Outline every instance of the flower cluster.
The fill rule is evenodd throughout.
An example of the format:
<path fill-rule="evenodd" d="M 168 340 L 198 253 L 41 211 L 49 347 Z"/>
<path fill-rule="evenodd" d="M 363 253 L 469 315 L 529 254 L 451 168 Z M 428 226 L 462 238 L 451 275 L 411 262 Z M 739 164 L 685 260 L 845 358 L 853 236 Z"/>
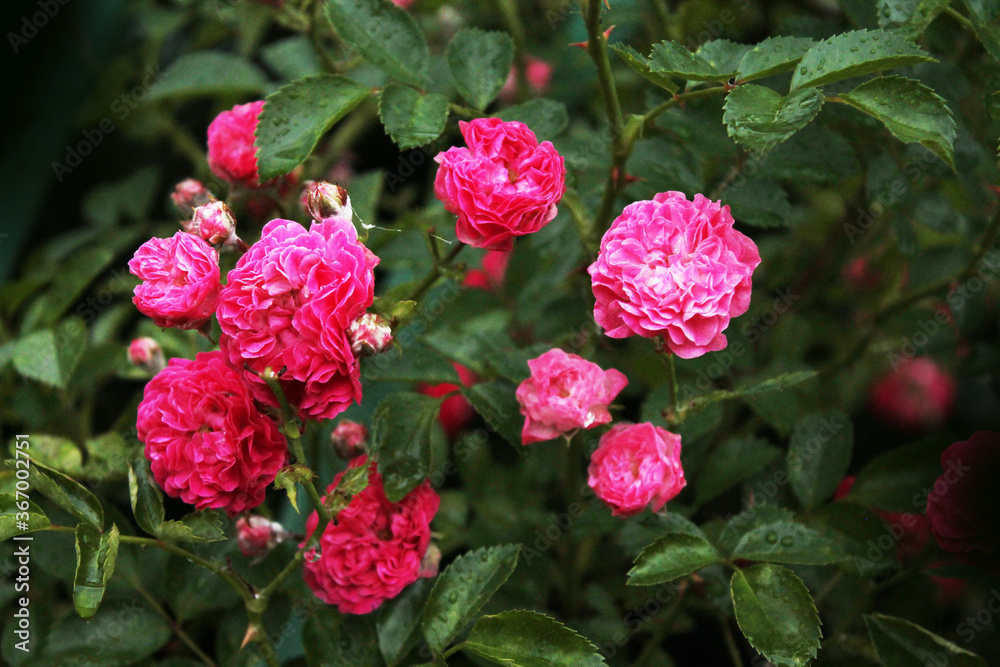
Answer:
<path fill-rule="evenodd" d="M 306 554 L 304 574 L 305 580 L 316 596 L 328 604 L 336 605 L 342 613 L 366 614 L 379 607 L 384 601 L 395 597 L 423 574 L 432 576 L 436 568 L 423 569 L 431 538 L 430 523 L 438 509 L 440 498 L 426 481 L 396 503 L 390 502 L 385 494 L 381 476 L 375 463 L 364 456 L 351 460 L 350 468 L 368 466 L 368 486 L 352 498 L 349 505 L 338 513 L 336 522 L 328 525 L 319 540 L 319 551 L 311 550 Z M 320 517 L 314 512 L 307 521 L 307 540 L 317 528 Z M 328 489 L 328 493 L 334 490 L 342 477 L 340 472 Z"/>

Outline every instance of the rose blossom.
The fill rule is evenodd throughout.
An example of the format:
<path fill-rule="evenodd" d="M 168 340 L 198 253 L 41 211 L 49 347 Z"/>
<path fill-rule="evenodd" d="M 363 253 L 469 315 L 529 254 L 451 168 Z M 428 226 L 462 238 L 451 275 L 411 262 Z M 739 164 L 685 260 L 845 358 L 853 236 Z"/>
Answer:
<path fill-rule="evenodd" d="M 522 433 L 522 445 L 551 439 L 579 428 L 587 429 L 612 421 L 607 407 L 628 382 L 625 376 L 615 369 L 604 371 L 599 366 L 576 355 L 555 348 L 527 362 L 532 375 L 520 384 L 516 392 L 521 414 L 526 418 Z"/>
<path fill-rule="evenodd" d="M 177 184 L 171 198 L 178 210 L 188 219 L 192 218 L 195 208 L 209 203 L 216 200 L 216 199 L 203 183 L 195 179 L 188 178 L 182 181 Z"/>
<path fill-rule="evenodd" d="M 366 453 L 366 444 L 369 434 L 368 430 L 363 424 L 346 419 L 339 422 L 331 434 L 330 439 L 335 451 L 339 457 L 345 460 L 349 460 Z"/>
<path fill-rule="evenodd" d="M 553 66 L 545 60 L 529 55 L 525 59 L 526 78 L 532 90 L 543 95 L 549 88 L 553 72 Z M 502 100 L 509 102 L 515 99 L 517 91 L 517 65 L 512 65 L 508 76 L 498 96 Z"/>
<path fill-rule="evenodd" d="M 186 231 L 201 238 L 211 245 L 223 244 L 230 245 L 235 245 L 237 238 L 235 232 L 236 223 L 234 215 L 228 206 L 222 201 L 214 201 L 207 204 L 197 207 L 192 214 L 192 218 L 183 225 Z"/>
<path fill-rule="evenodd" d="M 484 118 L 468 122 L 460 121 L 459 126 L 468 148 L 454 147 L 437 155 L 434 160 L 440 165 L 435 180 L 435 194 L 445 204 L 445 208 L 458 216 L 456 233 L 460 241 L 489 250 L 511 250 L 514 237 L 538 231 L 555 217 L 557 203 L 565 192 L 565 168 L 563 159 L 548 140 L 539 144 L 533 132 L 525 124 L 515 121 L 505 122 L 497 118 Z"/>
<path fill-rule="evenodd" d="M 594 315 L 609 337 L 622 338 L 635 334 L 650 338 L 662 336 L 670 351 L 682 358 L 691 358 L 724 348 L 728 341 L 723 333 L 731 319 L 747 311 L 751 296 L 751 275 L 761 260 L 754 242 L 735 229 L 729 208 L 698 194 L 690 202 L 679 191 L 657 194 L 653 200 L 638 201 L 626 207 L 603 237 L 598 258 L 589 268 L 596 302 Z"/>
<path fill-rule="evenodd" d="M 588 483 L 598 497 L 610 506 L 614 516 L 628 517 L 642 512 L 648 505 L 654 512 L 660 510 L 666 502 L 677 496 L 686 484 L 680 459 L 681 449 L 681 437 L 649 423 L 636 424 L 617 424 L 601 438 L 599 446 L 592 455 L 588 471 Z"/>
<path fill-rule="evenodd" d="M 131 273 L 144 281 L 134 289 L 133 302 L 141 313 L 153 319 L 157 326 L 196 329 L 202 327 L 215 311 L 221 286 L 217 251 L 197 236 L 184 232 L 178 232 L 169 239 L 153 238 L 141 245 L 128 264 Z"/>
<path fill-rule="evenodd" d="M 904 362 L 893 372 L 882 377 L 871 387 L 870 398 L 872 411 L 882 420 L 907 431 L 931 430 L 943 424 L 950 414 L 955 401 L 956 386 L 953 377 L 929 357 L 918 357 Z"/>
<path fill-rule="evenodd" d="M 256 515 L 251 515 L 237 520 L 236 525 L 238 547 L 243 555 L 249 558 L 261 558 L 287 537 L 287 533 L 281 524 Z"/>
<path fill-rule="evenodd" d="M 345 330 L 373 303 L 374 289 L 373 270 L 379 259 L 359 242 L 353 225 L 336 219 L 312 224 L 309 231 L 296 222 L 276 218 L 264 227 L 261 239 L 240 258 L 219 298 L 218 316 L 221 328 L 220 346 L 234 368 L 242 369 L 248 364 L 252 372 L 244 374 L 257 400 L 273 405 L 278 405 L 269 387 L 257 374 L 269 367 L 276 373 L 281 372 L 279 381 L 289 401 L 304 418 L 330 419 L 361 398 L 360 369 Z"/>
<path fill-rule="evenodd" d="M 931 531 L 942 549 L 952 554 L 961 563 L 979 567 L 994 575 L 1000 575 L 1000 499 L 996 489 L 996 480 L 1000 467 L 1000 433 L 980 430 L 965 441 L 954 443 L 945 450 L 941 457 L 942 474 L 936 481 L 928 497 L 927 514 L 931 524 Z"/>
<path fill-rule="evenodd" d="M 392 329 L 388 321 L 376 314 L 370 313 L 364 313 L 349 325 L 347 332 L 352 350 L 356 356 L 369 356 L 382 353 L 389 349 L 393 342 Z"/>
<path fill-rule="evenodd" d="M 368 466 L 369 476 L 367 488 L 351 498 L 350 504 L 337 515 L 336 522 L 329 523 L 321 537 L 318 558 L 314 549 L 306 553 L 303 578 L 319 599 L 336 606 L 341 613 L 366 614 L 379 607 L 384 601 L 395 597 L 422 575 L 432 575 L 431 563 L 424 563 L 431 538 L 430 523 L 438 509 L 440 498 L 426 481 L 414 489 L 397 503 L 390 502 L 385 494 L 381 477 L 374 462 L 369 463 L 367 455 L 351 460 L 349 468 Z M 314 512 L 308 519 L 306 527 L 307 540 L 317 528 L 319 516 Z M 340 472 L 326 491 L 332 493 L 344 474 Z"/>
<path fill-rule="evenodd" d="M 465 428 L 475 415 L 475 410 L 464 396 L 456 393 L 443 401 L 439 413 L 439 422 L 445 430 L 449 437 L 453 439 Z M 420 383 L 417 390 L 425 395 L 437 398 L 449 393 L 458 391 L 461 387 L 452 383 L 442 383 L 434 385 Z M 453 363 L 463 386 L 467 387 L 476 383 L 478 379 L 474 373 L 460 364 Z"/>
<path fill-rule="evenodd" d="M 230 110 L 220 113 L 208 127 L 208 164 L 214 174 L 225 181 L 255 188 L 260 186 L 254 134 L 265 102 L 262 100 L 235 106 Z"/>
<path fill-rule="evenodd" d="M 488 290 L 499 290 L 503 285 L 505 274 L 511 253 L 504 251 L 487 251 L 482 260 L 480 269 L 469 269 L 463 280 L 463 285 L 472 288 Z"/>
<path fill-rule="evenodd" d="M 143 369 L 153 374 L 160 372 L 166 365 L 163 351 L 161 347 L 154 339 L 147 337 L 140 337 L 132 341 L 128 349 L 128 358 L 130 363 L 135 366 Z"/>
<path fill-rule="evenodd" d="M 166 493 L 200 509 L 225 509 L 231 516 L 261 504 L 267 488 L 285 462 L 287 446 L 276 423 L 259 411 L 240 375 L 226 364 L 220 351 L 199 353 L 194 360 L 173 358 L 167 367 L 148 382 L 138 409 L 137 427 L 138 439 L 145 444 L 145 457 L 149 459 L 153 476 Z"/>

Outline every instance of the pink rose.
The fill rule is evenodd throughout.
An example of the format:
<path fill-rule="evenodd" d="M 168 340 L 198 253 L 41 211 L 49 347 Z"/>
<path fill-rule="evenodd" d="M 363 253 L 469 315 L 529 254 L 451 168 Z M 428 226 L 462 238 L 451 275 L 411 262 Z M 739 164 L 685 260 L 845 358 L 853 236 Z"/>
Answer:
<path fill-rule="evenodd" d="M 360 368 L 345 331 L 373 303 L 374 289 L 373 270 L 379 259 L 359 242 L 353 225 L 336 219 L 311 225 L 309 231 L 296 222 L 276 218 L 264 227 L 261 238 L 237 262 L 219 299 L 218 317 L 222 331 L 220 346 L 234 368 L 241 369 L 247 364 L 252 371 L 244 375 L 257 399 L 270 405 L 278 405 L 270 389 L 257 374 L 268 368 L 281 373 L 280 383 L 291 404 L 297 407 L 303 418 L 330 419 L 361 399 Z"/>
<path fill-rule="evenodd" d="M 622 338 L 635 334 L 650 338 L 662 336 L 668 348 L 681 358 L 691 358 L 724 348 L 728 341 L 723 333 L 731 319 L 747 311 L 751 297 L 751 275 L 761 260 L 754 242 L 736 229 L 728 208 L 697 193 L 691 203 L 679 191 L 657 194 L 653 200 L 639 201 L 627 206 L 603 237 L 598 258 L 589 268 L 596 300 L 595 319 L 609 337 Z"/>
<path fill-rule="evenodd" d="M 258 161 L 256 157 L 255 134 L 260 114 L 265 102 L 262 100 L 235 106 L 231 110 L 220 113 L 208 127 L 208 164 L 214 174 L 227 182 L 239 184 L 252 188 L 259 187 Z"/>
<path fill-rule="evenodd" d="M 555 348 L 528 362 L 531 376 L 520 384 L 516 393 L 521 413 L 526 418 L 522 433 L 522 445 L 551 439 L 580 428 L 588 429 L 611 421 L 608 405 L 628 383 L 627 377 L 615 369 L 604 371 L 599 366 L 576 355 Z"/>
<path fill-rule="evenodd" d="M 152 319 L 159 327 L 174 327 L 184 329 L 197 329 L 205 325 L 217 307 L 221 285 L 217 251 L 200 238 L 185 232 L 178 232 L 170 239 L 152 238 L 140 247 L 128 264 L 131 273 L 144 281 L 134 289 L 133 302 L 139 311 Z"/>
<path fill-rule="evenodd" d="M 531 89 L 537 93 L 544 94 L 549 88 L 553 72 L 553 66 L 545 60 L 529 55 L 525 59 L 526 76 Z M 500 99 L 509 102 L 514 100 L 517 90 L 517 66 L 512 66 L 508 76 L 499 94 Z"/>
<path fill-rule="evenodd" d="M 894 371 L 880 378 L 871 388 L 870 397 L 872 411 L 882 420 L 903 430 L 913 432 L 931 430 L 940 426 L 949 417 L 955 401 L 956 387 L 953 377 L 929 357 L 917 357 L 903 363 Z"/>
<path fill-rule="evenodd" d="M 439 413 L 439 421 L 450 438 L 454 439 L 461 433 L 476 414 L 475 410 L 464 396 L 457 393 L 443 400 Z M 421 383 L 418 387 L 418 391 L 425 395 L 437 398 L 453 392 L 457 392 L 461 387 L 452 383 L 442 383 L 434 385 L 429 385 Z M 474 373 L 460 364 L 453 363 L 463 386 L 469 387 L 479 380 Z"/>
<path fill-rule="evenodd" d="M 503 285 L 505 274 L 511 253 L 506 251 L 487 251 L 482 260 L 480 269 L 471 269 L 467 271 L 463 281 L 464 286 L 472 288 L 488 290 L 499 290 Z"/>
<path fill-rule="evenodd" d="M 565 192 L 565 168 L 563 159 L 548 140 L 540 144 L 528 126 L 516 121 L 504 122 L 497 118 L 484 118 L 458 124 L 469 148 L 454 147 L 438 155 L 434 160 L 440 164 L 435 181 L 435 194 L 445 204 L 445 208 L 458 216 L 456 231 L 459 240 L 474 246 L 491 250 L 511 250 L 514 237 L 538 231 L 555 217 L 557 203 Z"/>
<path fill-rule="evenodd" d="M 223 201 L 214 201 L 198 207 L 193 211 L 192 218 L 182 225 L 186 231 L 201 238 L 211 245 L 223 244 L 235 246 L 238 238 L 235 233 L 236 222 L 233 213 Z"/>
<path fill-rule="evenodd" d="M 394 598 L 424 573 L 431 574 L 431 569 L 422 567 L 431 539 L 430 523 L 438 509 L 440 498 L 426 481 L 396 503 L 389 502 L 384 492 L 382 480 L 375 463 L 365 456 L 352 459 L 349 468 L 368 466 L 369 474 L 368 487 L 352 498 L 349 505 L 337 515 L 336 521 L 329 524 L 321 537 L 318 555 L 313 549 L 305 553 L 304 580 L 320 600 L 336 606 L 341 613 L 366 614 L 377 608 L 386 600 Z M 306 527 L 307 538 L 317 529 L 318 517 L 315 511 L 308 519 Z M 340 472 L 326 491 L 332 492 L 343 476 Z"/>
<path fill-rule="evenodd" d="M 128 358 L 130 363 L 135 366 L 143 369 L 153 374 L 160 372 L 166 365 L 163 351 L 159 344 L 153 339 L 148 337 L 142 337 L 133 340 L 128 349 Z"/>
<path fill-rule="evenodd" d="M 246 517 L 242 517 L 236 521 L 237 541 L 238 547 L 243 555 L 249 558 L 262 558 L 279 543 L 289 537 L 281 524 L 256 515 Z"/>
<path fill-rule="evenodd" d="M 1000 496 L 996 491 L 996 482 L 1000 467 L 1000 433 L 980 430 L 965 441 L 952 444 L 941 455 L 941 465 L 944 472 L 936 481 L 928 497 L 927 512 L 933 534 L 941 548 L 950 553 L 961 563 L 979 567 L 993 575 L 1000 576 Z"/>
<path fill-rule="evenodd" d="M 287 446 L 276 423 L 260 412 L 238 373 L 227 366 L 220 351 L 199 353 L 194 360 L 175 358 L 146 385 L 143 398 L 138 407 L 137 430 L 139 440 L 145 444 L 145 457 L 150 460 L 152 475 L 166 493 L 200 509 L 225 509 L 230 516 L 257 506 L 264 500 L 265 490 L 285 463 Z"/>
<path fill-rule="evenodd" d="M 350 460 L 366 453 L 366 442 L 369 436 L 368 429 L 361 423 L 345 419 L 341 421 L 331 433 L 330 439 L 335 451 L 339 457 L 345 460 Z"/>
<path fill-rule="evenodd" d="M 681 449 L 681 437 L 649 423 L 636 424 L 617 424 L 601 438 L 599 446 L 592 455 L 588 471 L 588 483 L 598 497 L 610 506 L 614 516 L 628 517 L 642 512 L 648 505 L 654 512 L 660 510 L 666 502 L 677 496 L 686 484 L 680 459 Z"/>
<path fill-rule="evenodd" d="M 349 325 L 347 332 L 351 344 L 351 348 L 356 356 L 369 356 L 383 353 L 391 347 L 393 342 L 392 329 L 388 321 L 376 314 L 370 313 L 364 313 Z"/>

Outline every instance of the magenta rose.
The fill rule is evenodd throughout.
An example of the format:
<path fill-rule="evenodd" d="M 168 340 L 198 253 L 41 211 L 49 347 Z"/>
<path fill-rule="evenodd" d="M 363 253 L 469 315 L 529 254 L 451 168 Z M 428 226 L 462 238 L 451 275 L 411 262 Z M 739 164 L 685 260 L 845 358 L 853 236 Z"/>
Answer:
<path fill-rule="evenodd" d="M 965 441 L 952 444 L 941 455 L 941 465 L 944 472 L 936 481 L 928 499 L 926 514 L 930 521 L 931 531 L 941 548 L 950 553 L 961 563 L 980 567 L 993 575 L 1000 575 L 1000 496 L 996 489 L 996 482 L 1000 469 L 1000 433 L 980 430 Z"/>
<path fill-rule="evenodd" d="M 626 376 L 614 369 L 606 371 L 577 355 L 555 348 L 528 362 L 531 376 L 520 384 L 516 393 L 521 413 L 526 418 L 522 433 L 522 445 L 551 439 L 580 428 L 587 429 L 612 421 L 607 406 L 627 384 Z"/>
<path fill-rule="evenodd" d="M 956 385 L 952 376 L 932 359 L 927 357 L 917 357 L 902 364 L 894 371 L 880 378 L 871 388 L 870 396 L 872 412 L 882 420 L 903 430 L 913 432 L 931 430 L 940 426 L 949 416 L 954 405 L 956 394 Z"/>
<path fill-rule="evenodd" d="M 539 144 L 533 132 L 524 124 L 516 121 L 504 122 L 496 117 L 458 123 L 468 148 L 454 147 L 439 154 L 434 160 L 440 164 L 435 181 L 435 194 L 445 204 L 445 208 L 458 216 L 456 231 L 458 239 L 473 246 L 492 250 L 511 250 L 514 237 L 537 232 L 555 217 L 557 203 L 565 192 L 565 168 L 563 159 L 548 140 Z"/>
<path fill-rule="evenodd" d="M 426 481 L 396 503 L 389 502 L 385 494 L 381 477 L 374 462 L 369 463 L 367 455 L 352 459 L 348 467 L 369 466 L 368 487 L 352 498 L 349 505 L 338 514 L 336 520 L 328 525 L 320 539 L 320 551 L 307 551 L 304 566 L 304 579 L 317 597 L 328 604 L 336 605 L 341 613 L 366 614 L 379 607 L 384 601 L 395 597 L 421 576 L 433 575 L 433 569 L 421 567 L 431 541 L 430 523 L 438 509 L 440 498 Z M 314 511 L 306 523 L 307 538 L 317 529 L 318 517 Z M 343 476 L 340 472 L 326 491 L 332 492 Z"/>
<path fill-rule="evenodd" d="M 200 509 L 225 509 L 230 516 L 257 506 L 264 500 L 265 490 L 285 463 L 287 446 L 276 423 L 258 409 L 239 374 L 228 366 L 219 351 L 199 353 L 194 360 L 175 358 L 146 385 L 143 398 L 138 408 L 137 432 L 156 481 L 166 493 Z"/>
<path fill-rule="evenodd" d="M 153 238 L 141 245 L 128 264 L 131 273 L 144 281 L 134 289 L 133 302 L 139 311 L 153 320 L 157 326 L 196 330 L 207 323 L 216 308 L 221 287 L 218 252 L 199 237 L 185 232 L 178 232 L 169 239 Z"/>
<path fill-rule="evenodd" d="M 626 517 L 641 513 L 648 505 L 654 512 L 660 510 L 666 502 L 677 496 L 686 484 L 681 462 L 681 440 L 679 436 L 649 423 L 636 424 L 617 424 L 600 439 L 599 445 L 592 455 L 588 471 L 588 483 L 598 497 L 610 506 L 614 516 Z"/>
<path fill-rule="evenodd" d="M 219 345 L 235 369 L 251 368 L 245 376 L 257 400 L 277 406 L 272 391 L 257 374 L 270 367 L 274 373 L 281 372 L 280 383 L 287 397 L 305 419 L 330 419 L 361 398 L 360 368 L 346 330 L 374 301 L 374 269 L 379 260 L 359 242 L 353 225 L 336 219 L 311 225 L 308 231 L 297 222 L 276 219 L 264 226 L 261 239 L 240 258 L 219 298 L 218 317 L 222 331 Z"/>
<path fill-rule="evenodd" d="M 747 311 L 751 297 L 751 275 L 761 260 L 756 246 L 752 240 L 735 229 L 729 208 L 698 194 L 690 202 L 679 191 L 657 194 L 653 200 L 639 201 L 627 206 L 603 237 L 598 258 L 589 268 L 596 302 L 594 313 L 598 323 L 609 337 L 618 338 L 636 335 L 652 338 L 662 336 L 670 351 L 682 358 L 691 358 L 724 348 L 728 342 L 724 333 L 731 319 Z"/>
<path fill-rule="evenodd" d="M 263 100 L 235 106 L 231 110 L 220 113 L 208 127 L 208 163 L 211 170 L 218 177 L 228 182 L 255 188 L 260 186 L 255 144 L 255 134 L 260 114 L 265 102 Z"/>

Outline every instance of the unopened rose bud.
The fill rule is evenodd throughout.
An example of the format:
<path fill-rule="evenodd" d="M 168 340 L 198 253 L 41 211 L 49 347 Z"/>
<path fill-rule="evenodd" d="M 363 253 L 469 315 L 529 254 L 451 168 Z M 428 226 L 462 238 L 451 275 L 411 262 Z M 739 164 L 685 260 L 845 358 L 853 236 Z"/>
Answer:
<path fill-rule="evenodd" d="M 165 368 L 165 361 L 164 354 L 161 347 L 154 339 L 147 337 L 141 337 L 132 341 L 128 350 L 128 357 L 131 364 L 147 371 L 154 375 Z"/>
<path fill-rule="evenodd" d="M 366 453 L 367 449 L 366 442 L 369 434 L 367 429 L 363 424 L 349 420 L 342 420 L 331 433 L 331 442 L 338 456 L 347 461 Z"/>
<path fill-rule="evenodd" d="M 386 320 L 375 314 L 366 313 L 353 322 L 348 329 L 347 333 L 351 344 L 351 348 L 356 356 L 369 356 L 384 352 L 391 346 L 393 338 L 391 328 Z"/>
<path fill-rule="evenodd" d="M 241 553 L 248 558 L 259 558 L 265 555 L 279 543 L 287 538 L 287 534 L 281 524 L 269 520 L 260 516 L 253 515 L 238 519 L 236 523 L 237 541 Z"/>
<path fill-rule="evenodd" d="M 315 219 L 321 221 L 330 218 L 338 218 L 351 221 L 353 216 L 350 200 L 346 190 L 340 186 L 323 181 L 308 182 L 305 192 L 305 209 Z"/>
<path fill-rule="evenodd" d="M 203 183 L 194 179 L 186 179 L 176 185 L 174 191 L 171 195 L 171 199 L 186 219 L 190 219 L 193 215 L 195 209 L 216 200 L 214 196 Z"/>
<path fill-rule="evenodd" d="M 228 245 L 235 245 L 235 231 L 236 221 L 229 207 L 223 201 L 215 201 L 196 208 L 187 231 L 199 236 L 210 244 L 215 245 L 221 243 Z"/>
<path fill-rule="evenodd" d="M 422 578 L 430 578 L 434 577 L 438 574 L 440 561 L 442 556 L 440 549 L 432 542 L 428 547 L 421 562 L 420 569 L 417 575 Z"/>

